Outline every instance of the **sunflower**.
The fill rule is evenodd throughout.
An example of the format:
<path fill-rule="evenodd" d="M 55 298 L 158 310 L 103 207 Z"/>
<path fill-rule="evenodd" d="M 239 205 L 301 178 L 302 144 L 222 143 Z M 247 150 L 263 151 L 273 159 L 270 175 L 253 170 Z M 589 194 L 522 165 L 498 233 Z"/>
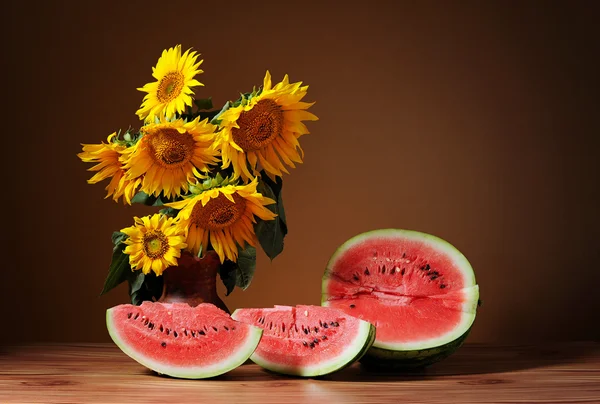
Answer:
<path fill-rule="evenodd" d="M 264 220 L 272 220 L 277 216 L 264 206 L 275 203 L 275 201 L 264 196 L 256 190 L 258 182 L 256 178 L 251 182 L 245 185 L 225 185 L 210 189 L 182 201 L 166 204 L 169 206 L 181 210 L 178 215 L 179 224 L 185 231 L 186 235 L 187 249 L 196 255 L 201 251 L 206 251 L 209 242 L 220 257 L 221 263 L 226 259 L 237 262 L 238 250 L 237 245 L 243 248 L 246 243 L 256 247 L 257 241 L 253 226 L 256 216 Z"/>
<path fill-rule="evenodd" d="M 152 122 L 154 118 L 164 115 L 169 118 L 175 114 L 183 112 L 186 106 L 192 106 L 194 92 L 191 87 L 204 85 L 193 78 L 197 75 L 204 72 L 198 68 L 203 63 L 203 59 L 196 63 L 199 55 L 188 50 L 182 55 L 180 44 L 163 52 L 156 65 L 153 69 L 152 75 L 157 81 L 149 83 L 137 90 L 147 93 L 140 108 L 136 113 L 140 119 Z"/>
<path fill-rule="evenodd" d="M 107 137 L 107 143 L 95 144 L 82 144 L 82 152 L 77 155 L 83 162 L 90 163 L 99 163 L 89 169 L 89 171 L 97 171 L 87 182 L 93 184 L 97 183 L 107 178 L 112 178 L 106 188 L 107 192 L 106 198 L 112 196 L 113 200 L 117 201 L 122 195 L 124 203 L 131 204 L 131 200 L 136 192 L 141 183 L 141 180 L 129 180 L 125 178 L 125 172 L 123 168 L 123 161 L 127 159 L 133 149 L 116 140 L 117 133 L 113 133 Z"/>
<path fill-rule="evenodd" d="M 161 214 L 155 214 L 152 216 L 146 216 L 141 218 L 135 217 L 133 226 L 122 229 L 121 232 L 125 233 L 128 237 L 125 241 L 126 246 L 124 253 L 129 255 L 129 260 L 132 270 L 141 269 L 144 274 L 148 274 L 150 270 L 154 271 L 156 275 L 161 275 L 164 270 L 168 267 L 177 265 L 177 259 L 181 254 L 181 249 L 186 248 L 185 238 L 182 229 L 178 228 L 175 223 L 175 219 Z"/>
<path fill-rule="evenodd" d="M 302 163 L 302 157 L 297 151 L 304 155 L 297 138 L 309 132 L 302 120 L 319 120 L 316 116 L 306 110 L 315 103 L 300 102 L 307 92 L 308 86 L 301 86 L 301 82 L 290 84 L 287 74 L 280 83 L 272 87 L 270 74 L 267 70 L 264 80 L 262 91 L 248 100 L 244 100 L 239 106 L 230 108 L 219 116 L 221 130 L 216 138 L 222 154 L 223 168 L 233 166 L 235 178 L 242 177 L 244 181 L 251 179 L 256 174 L 257 161 L 271 178 L 288 172 L 285 165 L 294 168 L 296 163 Z"/>
<path fill-rule="evenodd" d="M 172 121 L 163 120 L 159 123 L 151 124 L 142 127 L 140 131 L 143 135 L 126 161 L 125 168 L 127 172 L 126 176 L 127 180 L 141 179 L 141 188 L 145 193 L 157 196 L 162 192 L 168 198 L 188 192 L 190 182 L 195 182 L 195 178 L 206 178 L 200 171 L 209 171 L 208 165 L 216 163 L 218 152 L 213 147 L 215 126 L 209 123 L 207 119 L 201 121 L 197 118 L 189 122 L 179 119 Z"/>

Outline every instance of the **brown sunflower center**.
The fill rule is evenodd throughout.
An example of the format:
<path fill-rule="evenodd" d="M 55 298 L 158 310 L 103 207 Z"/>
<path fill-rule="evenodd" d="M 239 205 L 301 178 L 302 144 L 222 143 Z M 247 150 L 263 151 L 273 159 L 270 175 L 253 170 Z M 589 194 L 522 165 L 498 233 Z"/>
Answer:
<path fill-rule="evenodd" d="M 153 230 L 146 233 L 143 237 L 143 248 L 145 255 L 152 259 L 162 258 L 168 250 L 169 246 L 167 238 L 162 231 L 158 230 Z"/>
<path fill-rule="evenodd" d="M 163 167 L 172 168 L 176 168 L 181 166 L 188 162 L 192 156 L 195 142 L 191 134 L 187 132 L 181 133 L 172 128 L 162 128 L 149 136 L 147 141 L 149 146 L 150 153 L 154 160 Z"/>
<path fill-rule="evenodd" d="M 205 206 L 198 202 L 193 209 L 191 216 L 191 222 L 199 227 L 210 230 L 219 230 L 230 226 L 239 220 L 245 211 L 246 205 L 246 200 L 237 194 L 233 194 L 234 203 L 229 200 L 222 193 L 216 198 L 211 198 Z"/>
<path fill-rule="evenodd" d="M 179 72 L 172 72 L 165 75 L 160 81 L 158 86 L 157 95 L 158 100 L 162 103 L 169 102 L 178 97 L 181 92 L 183 88 L 184 82 L 184 76 Z"/>
<path fill-rule="evenodd" d="M 258 150 L 267 145 L 275 138 L 282 133 L 284 119 L 283 114 L 278 104 L 274 101 L 270 99 L 264 99 L 259 101 L 252 109 L 241 113 L 237 121 L 239 128 L 232 128 L 232 135 L 233 139 L 244 151 L 253 151 Z"/>

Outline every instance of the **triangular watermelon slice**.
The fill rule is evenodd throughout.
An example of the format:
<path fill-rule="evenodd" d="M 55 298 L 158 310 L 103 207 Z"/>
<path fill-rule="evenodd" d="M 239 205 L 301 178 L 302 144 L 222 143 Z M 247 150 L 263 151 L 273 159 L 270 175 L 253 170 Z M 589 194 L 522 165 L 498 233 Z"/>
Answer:
<path fill-rule="evenodd" d="M 372 344 L 375 337 L 375 329 L 371 324 L 349 315 L 340 310 L 316 306 L 275 306 L 275 308 L 245 309 L 238 309 L 231 315 L 234 319 L 263 328 L 264 332 L 263 337 L 258 347 L 251 357 L 252 361 L 271 371 L 284 374 L 308 377 L 325 375 L 339 370 L 360 359 Z"/>
<path fill-rule="evenodd" d="M 107 310 L 106 320 L 109 333 L 116 345 L 126 354 L 144 366 L 159 373 L 175 377 L 196 379 L 217 376 L 237 367 L 246 361 L 258 346 L 262 333 L 260 328 L 235 321 L 224 311 L 211 304 L 201 304 L 193 308 L 185 303 L 162 303 L 144 302 L 139 306 L 126 304 L 117 306 Z"/>

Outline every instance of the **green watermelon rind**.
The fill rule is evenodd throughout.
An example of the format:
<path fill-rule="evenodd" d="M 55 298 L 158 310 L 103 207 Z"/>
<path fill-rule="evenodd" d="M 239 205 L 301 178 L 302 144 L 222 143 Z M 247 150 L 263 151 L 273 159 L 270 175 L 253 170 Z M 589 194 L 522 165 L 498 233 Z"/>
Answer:
<path fill-rule="evenodd" d="M 312 366 L 294 367 L 286 366 L 286 364 L 276 363 L 267 360 L 263 358 L 255 351 L 250 358 L 253 362 L 263 368 L 275 373 L 292 376 L 309 377 L 315 377 L 324 376 L 333 373 L 349 366 L 364 356 L 375 340 L 375 327 L 369 322 L 363 320 L 359 320 L 359 329 L 355 338 L 347 347 L 343 353 L 324 363 L 318 363 Z M 236 311 L 232 314 L 232 318 L 236 318 Z"/>
<path fill-rule="evenodd" d="M 250 326 L 249 332 L 244 345 L 240 347 L 237 351 L 225 359 L 209 367 L 205 366 L 192 368 L 172 366 L 160 363 L 137 352 L 134 347 L 128 344 L 120 337 L 117 326 L 114 323 L 111 314 L 112 309 L 108 309 L 106 315 L 107 329 L 114 343 L 127 355 L 143 366 L 156 372 L 162 374 L 177 378 L 190 379 L 201 379 L 213 377 L 221 375 L 236 368 L 241 365 L 250 357 L 257 347 L 264 331 L 258 327 Z"/>
<path fill-rule="evenodd" d="M 370 369 L 379 370 L 407 370 L 425 367 L 442 360 L 454 353 L 463 343 L 470 332 L 470 327 L 462 336 L 451 342 L 438 347 L 426 349 L 409 351 L 396 351 L 383 349 L 372 347 L 360 360 L 361 364 Z"/>
<path fill-rule="evenodd" d="M 350 248 L 364 241 L 377 237 L 387 238 L 396 237 L 428 242 L 436 248 L 442 250 L 450 256 L 464 275 L 465 283 L 465 290 L 468 294 L 463 305 L 463 314 L 460 322 L 451 333 L 446 334 L 440 338 L 416 342 L 408 344 L 404 343 L 394 344 L 375 341 L 372 347 L 363 358 L 362 362 L 371 363 L 373 358 L 377 358 L 388 367 L 422 367 L 442 359 L 454 352 L 462 343 L 468 334 L 476 316 L 476 310 L 479 297 L 479 290 L 472 267 L 464 255 L 450 243 L 436 236 L 411 230 L 397 229 L 380 229 L 359 234 L 343 243 L 334 253 L 327 264 L 322 280 L 322 292 L 326 291 L 332 269 L 340 257 Z M 327 293 L 322 293 L 321 305 L 328 306 L 328 297 Z"/>

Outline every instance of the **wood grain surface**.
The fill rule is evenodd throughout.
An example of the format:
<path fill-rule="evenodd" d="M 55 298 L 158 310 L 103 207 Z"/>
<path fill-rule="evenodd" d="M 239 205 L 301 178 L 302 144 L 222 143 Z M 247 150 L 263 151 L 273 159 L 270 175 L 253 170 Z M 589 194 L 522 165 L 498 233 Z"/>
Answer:
<path fill-rule="evenodd" d="M 549 344 L 541 346 L 504 346 L 466 345 L 451 357 L 424 370 L 400 374 L 381 374 L 369 373 L 357 364 L 338 373 L 322 378 L 304 379 L 281 376 L 269 373 L 253 364 L 244 365 L 222 376 L 205 380 L 180 380 L 159 376 L 137 364 L 112 345 L 106 344 L 34 345 L 0 347 L 0 404 L 20 403 L 235 403 L 346 403 L 600 403 L 600 342 Z"/>

